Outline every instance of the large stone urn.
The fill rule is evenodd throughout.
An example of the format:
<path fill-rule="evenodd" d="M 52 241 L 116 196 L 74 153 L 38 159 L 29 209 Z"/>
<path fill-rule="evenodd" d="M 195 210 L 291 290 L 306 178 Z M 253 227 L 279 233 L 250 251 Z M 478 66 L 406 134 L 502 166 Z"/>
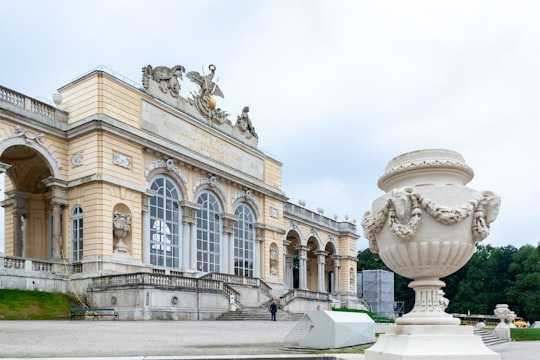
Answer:
<path fill-rule="evenodd" d="M 114 211 L 113 216 L 113 231 L 114 235 L 117 239 L 116 245 L 114 251 L 115 253 L 126 254 L 128 253 L 128 246 L 124 242 L 125 237 L 129 234 L 130 230 L 131 220 L 131 216 L 122 212 Z"/>
<path fill-rule="evenodd" d="M 397 327 L 391 331 L 401 344 L 391 351 L 398 351 L 405 345 L 399 335 L 408 336 L 407 343 L 416 336 L 421 338 L 437 336 L 437 341 L 430 341 L 438 347 L 428 351 L 417 349 L 423 356 L 440 355 L 437 351 L 446 353 L 445 359 L 464 358 L 473 354 L 468 352 L 462 357 L 455 355 L 456 350 L 460 355 L 466 342 L 477 343 L 473 338 L 460 339 L 461 344 L 445 346 L 437 343 L 444 337 L 461 336 L 472 336 L 472 330 L 464 331 L 458 320 L 445 312 L 448 300 L 444 298 L 442 288 L 445 284 L 439 279 L 457 271 L 469 260 L 475 249 L 475 244 L 488 236 L 491 222 L 497 217 L 500 203 L 500 197 L 489 191 L 478 192 L 465 186 L 473 177 L 474 173 L 458 152 L 441 149 L 430 149 L 406 153 L 395 158 L 390 161 L 378 183 L 379 188 L 385 191 L 384 195 L 374 201 L 371 212 L 366 212 L 362 221 L 365 236 L 369 241 L 370 250 L 379 254 L 384 263 L 395 272 L 413 280 L 409 285 L 415 292 L 415 303 L 412 311 L 396 320 Z M 477 344 L 480 350 L 476 349 L 474 355 L 482 354 L 481 358 L 498 359 L 498 355 L 490 351 L 481 344 Z M 384 359 L 384 351 L 375 344 L 373 352 L 366 351 L 366 359 Z M 396 340 L 383 337 L 384 346 L 388 351 L 388 341 Z M 417 354 L 413 346 L 405 352 Z M 404 354 L 401 358 L 416 358 Z M 458 349 L 451 348 L 458 345 Z"/>

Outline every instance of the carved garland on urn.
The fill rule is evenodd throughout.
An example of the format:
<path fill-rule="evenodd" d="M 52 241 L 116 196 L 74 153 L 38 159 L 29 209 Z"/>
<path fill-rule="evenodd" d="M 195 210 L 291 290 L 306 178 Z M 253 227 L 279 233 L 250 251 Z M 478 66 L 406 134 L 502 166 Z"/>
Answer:
<path fill-rule="evenodd" d="M 362 222 L 365 237 L 369 240 L 369 247 L 372 252 L 378 253 L 376 234 L 381 231 L 388 219 L 388 225 L 393 234 L 402 240 L 406 241 L 413 238 L 418 228 L 422 215 L 422 209 L 433 218 L 440 223 L 448 225 L 462 221 L 473 214 L 472 231 L 474 241 L 479 242 L 486 238 L 489 234 L 490 223 L 496 218 L 500 204 L 500 197 L 489 190 L 480 193 L 478 197 L 467 202 L 461 206 L 453 208 L 443 206 L 417 193 L 410 186 L 393 190 L 383 209 L 373 216 L 369 211 L 365 213 Z"/>

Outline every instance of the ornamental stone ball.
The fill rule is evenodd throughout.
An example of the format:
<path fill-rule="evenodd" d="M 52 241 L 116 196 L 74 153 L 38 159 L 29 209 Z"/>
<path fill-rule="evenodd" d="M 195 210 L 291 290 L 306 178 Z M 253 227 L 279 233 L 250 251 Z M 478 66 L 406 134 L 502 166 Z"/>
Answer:
<path fill-rule="evenodd" d="M 441 289 L 445 284 L 439 279 L 455 272 L 465 265 L 475 251 L 475 244 L 488 236 L 491 222 L 497 217 L 501 197 L 489 191 L 478 192 L 465 186 L 474 176 L 473 170 L 466 164 L 462 156 L 454 151 L 442 149 L 428 149 L 406 153 L 391 160 L 378 182 L 379 187 L 386 193 L 373 202 L 372 210 L 365 213 L 362 222 L 365 237 L 369 240 L 369 247 L 372 252 L 378 253 L 385 264 L 396 273 L 415 280 L 408 285 L 415 290 L 415 305 L 411 312 L 396 320 L 396 324 L 411 325 L 451 325 L 456 324 L 460 321 L 445 313 L 447 302 L 443 301 Z"/>

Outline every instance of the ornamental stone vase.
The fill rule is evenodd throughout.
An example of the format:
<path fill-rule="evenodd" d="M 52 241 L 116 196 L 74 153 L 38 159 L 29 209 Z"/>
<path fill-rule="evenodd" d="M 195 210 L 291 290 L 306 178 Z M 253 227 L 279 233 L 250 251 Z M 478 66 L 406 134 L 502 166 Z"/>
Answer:
<path fill-rule="evenodd" d="M 369 241 L 370 251 L 379 254 L 384 263 L 391 269 L 402 276 L 413 279 L 409 286 L 415 290 L 415 303 L 412 311 L 397 319 L 396 325 L 457 325 L 459 320 L 444 312 L 449 301 L 444 298 L 441 288 L 446 284 L 439 279 L 457 271 L 469 260 L 475 249 L 475 244 L 488 236 L 491 224 L 497 216 L 500 203 L 500 197 L 489 191 L 478 192 L 465 186 L 473 177 L 473 171 L 465 162 L 462 156 L 455 151 L 440 149 L 430 149 L 410 152 L 396 157 L 390 161 L 377 184 L 386 193 L 374 201 L 371 211 L 366 212 L 362 221 L 365 236 Z"/>
<path fill-rule="evenodd" d="M 115 253 L 119 253 L 128 254 L 128 247 L 124 242 L 124 238 L 129 234 L 131 221 L 131 215 L 127 214 L 116 211 L 113 214 L 113 230 L 114 236 L 118 239 L 114 251 Z"/>

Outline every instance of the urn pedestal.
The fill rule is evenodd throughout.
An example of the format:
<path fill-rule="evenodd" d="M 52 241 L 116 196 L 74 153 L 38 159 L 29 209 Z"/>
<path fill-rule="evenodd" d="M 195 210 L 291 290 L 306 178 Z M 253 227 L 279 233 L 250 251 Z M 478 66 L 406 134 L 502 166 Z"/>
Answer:
<path fill-rule="evenodd" d="M 432 149 L 410 152 L 399 156 L 390 161 L 377 185 L 386 193 L 374 201 L 371 212 L 366 212 L 362 221 L 365 236 L 369 241 L 370 250 L 379 254 L 384 263 L 392 270 L 405 277 L 413 279 L 409 286 L 415 290 L 415 303 L 412 311 L 397 319 L 396 324 L 385 334 L 381 335 L 375 345 L 365 351 L 365 359 L 421 359 L 433 357 L 439 359 L 500 359 L 499 355 L 488 349 L 479 336 L 473 335 L 473 327 L 459 326 L 459 320 L 445 312 L 448 302 L 442 290 L 445 284 L 439 279 L 455 272 L 465 265 L 474 252 L 476 242 L 481 241 L 489 234 L 489 225 L 497 217 L 500 198 L 491 191 L 478 192 L 465 186 L 473 177 L 474 173 L 458 152 L 441 149 Z"/>

